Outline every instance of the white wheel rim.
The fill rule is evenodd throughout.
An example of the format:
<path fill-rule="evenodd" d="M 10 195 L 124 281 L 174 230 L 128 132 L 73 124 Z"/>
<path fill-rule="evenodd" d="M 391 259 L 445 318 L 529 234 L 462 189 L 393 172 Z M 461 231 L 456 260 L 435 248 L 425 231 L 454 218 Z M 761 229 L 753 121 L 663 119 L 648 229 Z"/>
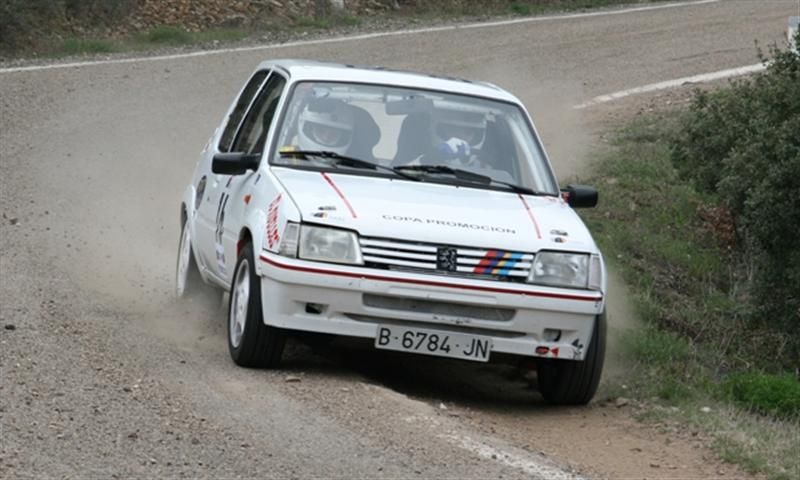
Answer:
<path fill-rule="evenodd" d="M 235 278 L 231 292 L 232 298 L 230 306 L 229 319 L 229 335 L 231 344 L 234 348 L 238 348 L 242 338 L 244 331 L 248 310 L 250 288 L 249 275 L 249 263 L 247 259 L 242 260 L 236 273 Z"/>
<path fill-rule="evenodd" d="M 184 225 L 180 243 L 176 277 L 176 296 L 179 298 L 183 296 L 185 292 L 191 258 L 191 245 L 189 227 L 188 223 Z"/>

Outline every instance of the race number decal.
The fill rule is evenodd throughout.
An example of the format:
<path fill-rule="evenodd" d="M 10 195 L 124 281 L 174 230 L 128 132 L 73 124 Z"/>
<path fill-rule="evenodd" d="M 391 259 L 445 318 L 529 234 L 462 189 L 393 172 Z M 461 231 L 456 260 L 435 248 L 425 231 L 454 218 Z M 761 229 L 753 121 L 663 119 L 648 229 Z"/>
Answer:
<path fill-rule="evenodd" d="M 226 275 L 225 256 L 223 241 L 224 225 L 225 211 L 230 195 L 226 190 L 221 195 L 216 216 L 215 243 L 215 250 L 217 263 L 219 271 L 222 275 Z"/>

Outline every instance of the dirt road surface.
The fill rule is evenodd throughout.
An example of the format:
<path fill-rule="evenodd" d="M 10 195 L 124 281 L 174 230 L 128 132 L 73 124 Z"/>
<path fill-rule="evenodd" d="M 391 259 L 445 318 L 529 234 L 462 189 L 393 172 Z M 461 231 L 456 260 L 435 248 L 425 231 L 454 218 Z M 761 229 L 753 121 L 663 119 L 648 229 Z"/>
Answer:
<path fill-rule="evenodd" d="M 300 57 L 393 67 L 492 81 L 518 94 L 531 109 L 562 179 L 584 170 L 605 105 L 577 111 L 570 107 L 595 96 L 658 81 L 757 63 L 754 45 L 782 41 L 787 16 L 797 13 L 797 0 L 757 0 L 717 2 L 621 14 L 562 19 L 191 57 L 0 74 L 0 478 L 63 477 L 459 478 L 746 478 L 740 471 L 715 459 L 700 436 L 687 438 L 638 424 L 626 409 L 597 402 L 585 408 L 549 408 L 513 369 L 500 366 L 478 366 L 331 347 L 316 349 L 292 342 L 282 371 L 237 369 L 229 359 L 225 342 L 225 312 L 218 298 L 177 306 L 171 298 L 178 234 L 178 204 L 199 152 L 238 89 L 258 62 L 269 57 Z M 610 299 L 618 312 L 625 302 L 618 288 Z M 618 314 L 611 324 L 625 325 L 625 314 Z"/>

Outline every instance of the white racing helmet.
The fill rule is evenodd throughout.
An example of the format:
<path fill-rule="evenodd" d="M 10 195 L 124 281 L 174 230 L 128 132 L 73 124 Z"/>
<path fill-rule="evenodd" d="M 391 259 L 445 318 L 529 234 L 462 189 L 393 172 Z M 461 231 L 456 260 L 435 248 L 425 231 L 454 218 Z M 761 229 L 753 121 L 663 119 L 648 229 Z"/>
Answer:
<path fill-rule="evenodd" d="M 460 139 L 466 142 L 473 148 L 480 149 L 485 139 L 487 120 L 485 114 L 474 112 L 444 109 L 435 109 L 432 115 L 432 131 L 434 143 L 438 144 L 446 142 L 453 138 Z"/>
<path fill-rule="evenodd" d="M 299 147 L 304 150 L 317 150 L 332 151 L 343 155 L 349 148 L 353 138 L 354 122 L 354 116 L 348 105 L 339 100 L 328 100 L 313 101 L 308 104 L 300 114 L 298 118 L 298 137 Z"/>

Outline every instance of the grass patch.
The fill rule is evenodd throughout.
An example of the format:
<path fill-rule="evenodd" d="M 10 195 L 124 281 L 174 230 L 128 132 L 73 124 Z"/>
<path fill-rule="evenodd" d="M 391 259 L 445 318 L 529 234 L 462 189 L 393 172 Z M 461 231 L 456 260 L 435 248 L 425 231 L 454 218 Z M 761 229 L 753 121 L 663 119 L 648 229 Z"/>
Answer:
<path fill-rule="evenodd" d="M 530 5 L 518 3 L 515 2 L 510 5 L 510 11 L 515 15 L 523 16 L 527 16 L 531 14 L 531 9 Z"/>
<path fill-rule="evenodd" d="M 250 32 L 244 29 L 238 28 L 217 28 L 198 32 L 192 34 L 193 41 L 197 43 L 204 43 L 216 41 L 223 42 L 235 42 L 240 41 L 246 38 L 250 35 Z"/>
<path fill-rule="evenodd" d="M 137 38 L 140 42 L 158 45 L 180 45 L 192 43 L 194 39 L 191 33 L 181 28 L 173 26 L 164 25 L 153 28 L 149 31 L 137 36 Z"/>
<path fill-rule="evenodd" d="M 766 414 L 790 418 L 800 418 L 800 382 L 792 376 L 787 374 L 781 375 L 772 375 L 759 372 L 750 372 L 731 375 L 723 381 L 722 386 L 725 397 L 747 409 Z"/>
<path fill-rule="evenodd" d="M 735 291 L 736 256 L 730 252 L 718 224 L 703 215 L 719 207 L 719 200 L 712 195 L 697 191 L 677 174 L 670 157 L 670 141 L 678 124 L 679 114 L 666 112 L 642 117 L 618 130 L 605 150 L 598 155 L 594 177 L 578 182 L 596 185 L 602 194 L 598 208 L 580 212 L 611 265 L 621 274 L 629 288 L 633 306 L 644 324 L 643 328 L 622 333 L 619 353 L 628 367 L 624 396 L 643 399 L 648 407 L 641 417 L 644 421 L 675 424 L 707 432 L 712 446 L 724 460 L 737 464 L 749 472 L 763 474 L 773 480 L 800 478 L 800 415 L 800 385 L 792 375 L 738 374 L 734 372 L 775 368 L 774 355 L 783 339 L 771 337 L 747 324 Z"/>
<path fill-rule="evenodd" d="M 71 38 L 64 41 L 59 50 L 59 53 L 65 55 L 85 55 L 90 54 L 113 53 L 120 50 L 116 44 L 107 40 Z"/>

